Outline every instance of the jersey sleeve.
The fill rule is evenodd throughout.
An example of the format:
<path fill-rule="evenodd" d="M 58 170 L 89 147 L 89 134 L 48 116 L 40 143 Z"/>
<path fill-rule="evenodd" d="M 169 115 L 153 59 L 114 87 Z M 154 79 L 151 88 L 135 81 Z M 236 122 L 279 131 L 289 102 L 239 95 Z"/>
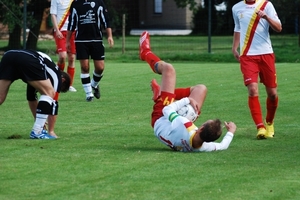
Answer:
<path fill-rule="evenodd" d="M 56 0 L 51 0 L 50 13 L 51 14 L 57 15 L 57 5 Z"/>
<path fill-rule="evenodd" d="M 110 20 L 108 11 L 104 2 L 102 0 L 102 8 L 103 6 L 102 14 L 101 12 L 99 17 L 103 20 L 100 21 L 102 21 L 102 25 L 105 26 L 102 28 L 111 28 Z"/>
<path fill-rule="evenodd" d="M 273 5 L 271 2 L 268 2 L 267 7 L 266 5 L 265 11 L 268 16 L 274 20 L 279 21 L 277 22 L 281 22 Z"/>
<path fill-rule="evenodd" d="M 234 134 L 230 132 L 227 132 L 220 143 L 214 142 L 204 142 L 199 151 L 206 152 L 216 151 L 225 150 L 228 148 L 234 136 Z"/>
<path fill-rule="evenodd" d="M 163 112 L 164 116 L 168 117 L 171 114 L 177 111 L 184 106 L 190 103 L 189 99 L 186 97 L 178 101 L 176 101 L 163 108 Z"/>
<path fill-rule="evenodd" d="M 74 7 L 74 1 L 73 1 L 70 7 L 69 11 L 70 13 L 68 17 L 68 25 L 67 30 L 70 31 L 75 31 L 77 23 L 77 18 L 76 11 Z"/>

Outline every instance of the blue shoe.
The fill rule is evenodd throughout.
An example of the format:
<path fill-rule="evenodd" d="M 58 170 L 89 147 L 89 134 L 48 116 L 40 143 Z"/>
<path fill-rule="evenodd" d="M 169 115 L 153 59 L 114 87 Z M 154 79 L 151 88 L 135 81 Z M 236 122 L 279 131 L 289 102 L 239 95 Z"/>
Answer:
<path fill-rule="evenodd" d="M 56 138 L 48 134 L 49 133 L 45 130 L 41 130 L 43 131 L 39 134 L 35 134 L 32 130 L 30 134 L 30 139 L 56 139 Z"/>

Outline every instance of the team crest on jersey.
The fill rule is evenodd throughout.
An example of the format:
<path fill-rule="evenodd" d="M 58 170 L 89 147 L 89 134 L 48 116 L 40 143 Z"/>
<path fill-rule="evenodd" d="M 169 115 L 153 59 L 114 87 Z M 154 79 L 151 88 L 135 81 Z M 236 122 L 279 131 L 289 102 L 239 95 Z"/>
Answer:
<path fill-rule="evenodd" d="M 95 2 L 91 2 L 90 4 L 93 9 L 95 6 Z"/>

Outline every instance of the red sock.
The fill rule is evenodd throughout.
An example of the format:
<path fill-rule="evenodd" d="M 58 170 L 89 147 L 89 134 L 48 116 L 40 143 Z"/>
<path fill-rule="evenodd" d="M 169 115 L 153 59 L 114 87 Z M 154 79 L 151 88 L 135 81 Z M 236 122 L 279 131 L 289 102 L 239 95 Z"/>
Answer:
<path fill-rule="evenodd" d="M 162 60 L 160 58 L 156 56 L 153 52 L 149 51 L 145 53 L 145 60 L 149 65 L 153 71 L 153 72 L 158 73 L 155 69 L 155 65 L 158 61 Z"/>
<path fill-rule="evenodd" d="M 175 91 L 176 96 L 176 100 L 179 100 L 185 97 L 188 97 L 190 94 L 190 88 L 176 88 Z"/>
<path fill-rule="evenodd" d="M 65 65 L 65 63 L 61 64 L 57 63 L 57 65 L 61 71 L 64 71 Z"/>
<path fill-rule="evenodd" d="M 251 114 L 253 120 L 257 128 L 263 128 L 265 127 L 263 121 L 261 108 L 258 96 L 250 97 L 249 95 L 248 100 L 248 104 Z"/>
<path fill-rule="evenodd" d="M 278 97 L 274 100 L 269 99 L 271 98 L 267 98 L 266 103 L 267 110 L 266 121 L 268 123 L 273 123 L 273 121 L 275 117 L 276 110 L 278 106 Z"/>
<path fill-rule="evenodd" d="M 73 81 L 75 72 L 75 68 L 72 68 L 68 66 L 67 71 L 67 72 L 70 76 L 71 81 L 70 85 L 72 86 L 73 85 Z"/>

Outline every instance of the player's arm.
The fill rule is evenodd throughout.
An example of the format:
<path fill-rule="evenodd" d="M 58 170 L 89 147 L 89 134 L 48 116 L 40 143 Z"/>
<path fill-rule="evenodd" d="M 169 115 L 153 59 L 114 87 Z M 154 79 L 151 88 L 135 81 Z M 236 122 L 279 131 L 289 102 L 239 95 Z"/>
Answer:
<path fill-rule="evenodd" d="M 226 150 L 229 146 L 234 136 L 234 134 L 230 132 L 227 132 L 220 143 L 214 142 L 204 142 L 199 150 L 199 151 L 206 152 L 217 151 L 222 150 Z"/>
<path fill-rule="evenodd" d="M 110 28 L 106 28 L 107 35 L 108 39 L 107 38 L 109 46 L 112 47 L 114 46 L 114 42 L 112 34 L 112 29 Z"/>
<path fill-rule="evenodd" d="M 186 97 L 174 102 L 163 108 L 163 112 L 164 116 L 167 116 L 171 121 L 171 118 L 175 119 L 172 117 L 170 116 L 174 116 L 174 117 L 178 115 L 177 112 L 179 109 L 186 105 L 190 103 L 190 99 L 187 97 Z"/>
<path fill-rule="evenodd" d="M 239 61 L 240 56 L 238 50 L 240 39 L 240 32 L 234 32 L 233 38 L 232 51 L 233 54 L 236 60 Z"/>
<path fill-rule="evenodd" d="M 229 146 L 234 136 L 235 130 L 236 132 L 236 127 L 235 123 L 231 122 L 226 122 L 224 123 L 227 130 L 227 131 L 226 135 L 225 135 L 220 143 L 214 142 L 204 142 L 200 149 L 198 150 L 201 151 L 208 152 L 213 151 L 226 150 Z"/>

